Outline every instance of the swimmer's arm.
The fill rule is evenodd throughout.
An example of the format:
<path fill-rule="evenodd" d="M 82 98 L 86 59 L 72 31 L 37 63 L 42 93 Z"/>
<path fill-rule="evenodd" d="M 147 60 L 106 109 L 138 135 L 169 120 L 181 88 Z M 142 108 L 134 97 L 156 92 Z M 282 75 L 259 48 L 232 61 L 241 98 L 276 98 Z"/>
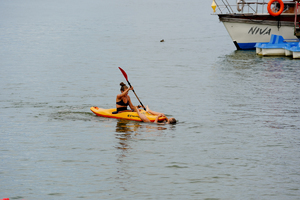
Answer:
<path fill-rule="evenodd" d="M 164 116 L 162 115 L 164 114 L 161 114 L 157 115 L 157 116 L 154 122 L 154 123 L 159 124 L 165 124 L 163 123 L 158 122 L 159 118 Z"/>

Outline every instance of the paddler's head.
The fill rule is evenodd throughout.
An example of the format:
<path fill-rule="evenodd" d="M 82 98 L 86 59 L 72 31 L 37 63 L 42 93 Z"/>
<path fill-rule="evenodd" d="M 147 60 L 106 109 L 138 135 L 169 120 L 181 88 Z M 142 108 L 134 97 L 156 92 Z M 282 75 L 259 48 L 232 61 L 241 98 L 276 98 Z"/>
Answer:
<path fill-rule="evenodd" d="M 127 84 L 125 84 L 122 82 L 121 81 L 120 86 L 121 86 L 120 91 L 123 92 L 129 88 L 125 85 Z"/>

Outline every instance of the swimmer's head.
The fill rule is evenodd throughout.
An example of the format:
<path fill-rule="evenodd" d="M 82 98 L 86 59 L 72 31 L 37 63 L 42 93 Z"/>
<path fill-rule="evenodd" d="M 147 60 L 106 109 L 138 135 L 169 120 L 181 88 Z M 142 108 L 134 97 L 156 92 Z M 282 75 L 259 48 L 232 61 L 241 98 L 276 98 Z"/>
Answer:
<path fill-rule="evenodd" d="M 176 122 L 177 122 L 175 118 L 169 118 L 168 121 L 169 124 L 176 124 Z"/>

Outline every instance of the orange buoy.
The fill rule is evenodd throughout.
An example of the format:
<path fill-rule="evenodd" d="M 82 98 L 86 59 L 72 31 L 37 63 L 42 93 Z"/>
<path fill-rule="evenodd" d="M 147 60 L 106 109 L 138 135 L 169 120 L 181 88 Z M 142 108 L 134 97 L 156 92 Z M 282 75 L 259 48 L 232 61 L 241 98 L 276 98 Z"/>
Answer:
<path fill-rule="evenodd" d="M 274 16 L 278 16 L 283 12 L 284 8 L 284 2 L 283 4 L 282 0 L 270 0 L 268 4 L 267 9 L 270 15 Z M 278 2 L 280 4 L 280 8 L 279 11 L 276 12 L 272 11 L 271 6 L 274 2 Z"/>

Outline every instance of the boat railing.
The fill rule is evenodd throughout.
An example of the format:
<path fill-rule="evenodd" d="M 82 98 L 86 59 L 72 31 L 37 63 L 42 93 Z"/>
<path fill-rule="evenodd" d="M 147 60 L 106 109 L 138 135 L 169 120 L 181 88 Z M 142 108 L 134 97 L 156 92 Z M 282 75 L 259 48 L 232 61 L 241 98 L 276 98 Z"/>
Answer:
<path fill-rule="evenodd" d="M 260 14 L 268 14 L 267 7 L 269 0 L 259 0 L 255 1 L 239 0 L 235 1 L 229 0 L 231 2 L 228 2 L 228 0 L 214 0 L 214 1 L 216 5 L 216 12 L 212 14 Z M 289 9 L 289 5 L 294 5 L 294 2 L 290 1 L 289 0 L 288 4 L 285 4 L 285 10 Z"/>

